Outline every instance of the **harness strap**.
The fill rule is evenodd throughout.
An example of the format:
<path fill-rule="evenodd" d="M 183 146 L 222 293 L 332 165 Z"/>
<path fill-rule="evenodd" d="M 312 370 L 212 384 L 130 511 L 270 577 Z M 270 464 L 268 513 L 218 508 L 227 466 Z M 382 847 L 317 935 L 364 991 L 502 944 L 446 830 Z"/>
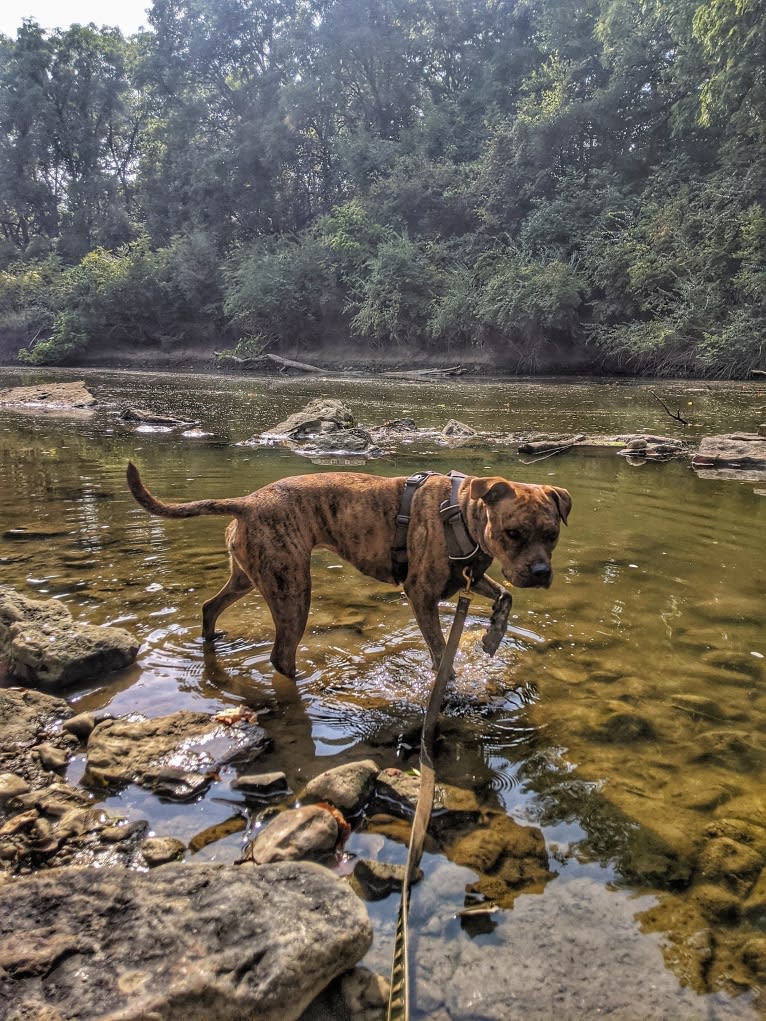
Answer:
<path fill-rule="evenodd" d="M 470 535 L 458 503 L 458 490 L 466 477 L 464 473 L 449 471 L 448 476 L 451 480 L 451 496 L 441 504 L 439 514 L 444 526 L 449 560 L 454 565 L 468 571 L 472 585 L 476 583 L 484 574 L 492 559 Z M 417 489 L 430 477 L 442 473 L 427 471 L 413 474 L 405 482 L 391 551 L 393 576 L 396 584 L 404 582 L 408 572 L 407 537 L 412 499 Z"/>
<path fill-rule="evenodd" d="M 396 519 L 396 527 L 391 551 L 394 581 L 399 584 L 406 579 L 408 567 L 407 546 L 407 535 L 410 518 L 410 510 L 413 497 L 417 489 L 431 476 L 439 473 L 428 471 L 416 473 L 407 478 L 405 482 L 399 512 Z"/>
<path fill-rule="evenodd" d="M 445 526 L 449 560 L 464 563 L 472 560 L 480 551 L 480 545 L 473 540 L 468 531 L 460 508 L 457 501 L 459 488 L 466 476 L 461 472 L 450 471 L 449 476 L 452 482 L 450 498 L 442 503 L 440 507 L 440 516 Z"/>

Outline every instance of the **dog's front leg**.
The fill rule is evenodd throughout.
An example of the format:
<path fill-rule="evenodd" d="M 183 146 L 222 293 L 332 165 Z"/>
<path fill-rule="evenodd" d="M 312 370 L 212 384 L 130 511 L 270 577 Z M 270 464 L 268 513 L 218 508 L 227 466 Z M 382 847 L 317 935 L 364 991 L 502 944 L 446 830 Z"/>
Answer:
<path fill-rule="evenodd" d="M 512 604 L 512 597 L 509 591 L 484 575 L 473 587 L 473 591 L 481 595 L 493 599 L 492 611 L 489 625 L 485 634 L 482 639 L 482 646 L 485 652 L 491 656 L 496 652 L 507 630 L 508 620 Z"/>
<path fill-rule="evenodd" d="M 434 670 L 438 670 L 445 650 L 446 644 L 439 620 L 438 601 L 421 596 L 417 591 L 407 590 L 405 585 L 405 590 L 411 604 L 413 612 L 430 652 Z"/>

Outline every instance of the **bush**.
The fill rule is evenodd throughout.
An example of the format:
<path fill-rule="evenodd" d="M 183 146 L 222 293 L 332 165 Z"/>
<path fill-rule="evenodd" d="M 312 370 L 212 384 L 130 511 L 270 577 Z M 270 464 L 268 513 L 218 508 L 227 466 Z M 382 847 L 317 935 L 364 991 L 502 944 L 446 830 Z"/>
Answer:
<path fill-rule="evenodd" d="M 283 238 L 264 240 L 235 251 L 226 264 L 223 309 L 235 328 L 244 333 L 280 343 L 294 341 L 297 337 L 314 339 L 321 334 L 320 325 L 327 310 L 323 299 L 333 291 L 335 281 L 331 256 L 325 244 L 309 235 L 298 239 Z"/>
<path fill-rule="evenodd" d="M 433 261 L 434 250 L 422 247 L 405 235 L 394 235 L 380 244 L 375 254 L 365 264 L 358 278 L 347 309 L 354 313 L 351 322 L 352 329 L 370 338 L 378 345 L 403 343 L 422 340 L 428 333 L 427 326 L 440 283 L 440 275 Z"/>
<path fill-rule="evenodd" d="M 173 344 L 210 331 L 220 323 L 221 305 L 218 263 L 213 244 L 199 232 L 186 237 L 174 239 L 168 247 L 152 251 L 144 239 L 114 252 L 99 249 L 89 252 L 78 264 L 62 272 L 50 337 L 37 342 L 31 349 L 20 352 L 19 359 L 34 364 L 57 364 L 65 362 L 81 351 L 99 345 L 109 347 L 140 344 Z"/>

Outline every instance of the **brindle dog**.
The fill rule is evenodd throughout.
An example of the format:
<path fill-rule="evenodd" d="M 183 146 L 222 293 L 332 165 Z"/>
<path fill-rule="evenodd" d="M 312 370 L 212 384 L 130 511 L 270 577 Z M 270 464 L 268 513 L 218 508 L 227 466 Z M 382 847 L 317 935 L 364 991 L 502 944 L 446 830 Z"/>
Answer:
<path fill-rule="evenodd" d="M 208 514 L 234 517 L 225 532 L 232 573 L 223 588 L 203 605 L 203 636 L 207 641 L 216 637 L 215 624 L 221 612 L 252 590 L 258 589 L 268 604 L 277 632 L 270 659 L 276 670 L 289 677 L 296 675 L 296 650 L 307 623 L 311 594 L 310 560 L 313 548 L 328 548 L 370 577 L 393 584 L 392 546 L 405 478 L 388 478 L 352 472 L 324 473 L 284 478 L 243 497 L 164 503 L 147 491 L 135 466 L 129 463 L 126 480 L 134 497 L 151 514 L 175 519 Z M 468 533 L 486 555 L 497 560 L 505 578 L 517 587 L 549 587 L 552 579 L 551 555 L 572 506 L 570 493 L 558 487 L 512 482 L 499 477 L 467 477 L 459 487 L 458 501 Z M 408 570 L 403 586 L 437 670 L 445 645 L 438 614 L 438 602 L 452 595 L 464 585 L 460 568 L 450 561 L 439 506 L 450 497 L 451 482 L 447 476 L 431 475 L 412 498 L 407 544 Z M 505 632 L 511 601 L 508 591 L 484 575 L 474 586 L 474 591 L 493 600 L 493 615 L 483 646 L 492 655 Z"/>

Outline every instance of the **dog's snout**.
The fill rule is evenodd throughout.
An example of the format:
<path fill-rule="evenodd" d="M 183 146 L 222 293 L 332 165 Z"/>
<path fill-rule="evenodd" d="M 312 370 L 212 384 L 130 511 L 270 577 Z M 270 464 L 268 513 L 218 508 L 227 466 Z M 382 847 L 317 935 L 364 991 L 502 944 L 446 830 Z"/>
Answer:
<path fill-rule="evenodd" d="M 547 586 L 550 582 L 552 571 L 550 565 L 544 561 L 539 561 L 530 566 L 530 575 L 534 585 Z"/>

